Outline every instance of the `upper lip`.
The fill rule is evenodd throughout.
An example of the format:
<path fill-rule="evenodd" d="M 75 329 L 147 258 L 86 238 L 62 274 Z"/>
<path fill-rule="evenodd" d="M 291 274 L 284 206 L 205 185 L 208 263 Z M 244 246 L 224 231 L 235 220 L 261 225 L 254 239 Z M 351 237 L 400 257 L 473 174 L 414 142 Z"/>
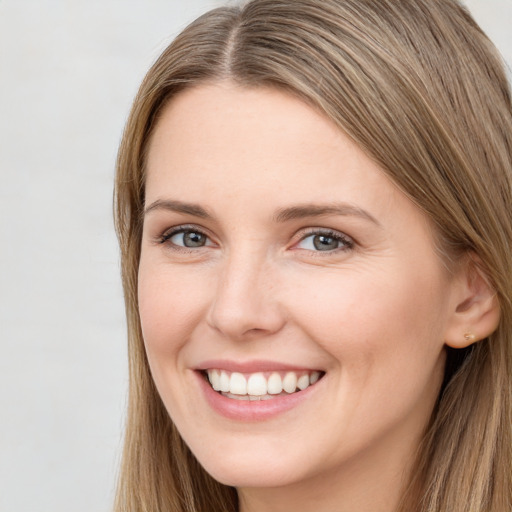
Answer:
<path fill-rule="evenodd" d="M 323 371 L 319 368 L 312 367 L 308 365 L 297 365 L 275 361 L 265 360 L 238 361 L 230 360 L 222 360 L 208 360 L 200 363 L 196 368 L 196 370 L 201 370 L 216 369 L 225 370 L 230 372 L 249 373 L 272 371 Z"/>

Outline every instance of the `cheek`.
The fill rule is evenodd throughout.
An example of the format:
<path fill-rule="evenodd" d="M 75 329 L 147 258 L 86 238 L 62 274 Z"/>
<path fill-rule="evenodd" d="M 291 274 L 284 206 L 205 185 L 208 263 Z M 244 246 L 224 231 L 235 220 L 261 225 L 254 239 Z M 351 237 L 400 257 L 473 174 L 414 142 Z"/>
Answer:
<path fill-rule="evenodd" d="M 181 390 L 188 388 L 184 362 L 186 356 L 187 344 L 203 315 L 207 287 L 199 286 L 197 280 L 185 272 L 171 269 L 169 265 L 161 265 L 146 261 L 142 257 L 138 279 L 138 294 L 140 319 L 146 354 L 154 382 L 170 416 L 176 421 L 185 416 L 194 416 L 195 411 L 190 409 L 190 405 Z"/>
<path fill-rule="evenodd" d="M 207 288 L 200 276 L 190 276 L 185 272 L 181 272 L 146 262 L 142 259 L 139 271 L 138 284 L 138 292 L 139 310 L 143 335 L 148 355 L 154 354 L 163 356 L 175 354 L 185 343 L 205 310 Z"/>
<path fill-rule="evenodd" d="M 305 299 L 306 292 L 311 289 L 311 283 L 303 279 L 301 283 L 302 293 L 294 293 L 295 318 L 310 338 L 330 356 L 332 387 L 336 397 L 335 402 L 344 404 L 342 410 L 348 413 L 346 434 L 372 438 L 371 425 L 380 425 L 383 429 L 406 422 L 405 418 L 414 418 L 420 428 L 428 419 L 441 385 L 444 366 L 442 320 L 439 315 L 443 309 L 441 287 L 428 285 L 424 279 L 416 279 L 411 275 L 398 279 L 399 275 L 375 278 L 375 273 L 367 278 L 361 272 L 351 277 L 347 272 L 341 280 L 334 274 L 324 281 L 316 279 L 315 292 Z"/>
<path fill-rule="evenodd" d="M 430 279 L 418 272 L 354 272 L 339 270 L 306 278 L 303 274 L 299 288 L 290 289 L 289 300 L 293 301 L 294 317 L 304 331 L 338 362 L 345 367 L 373 368 L 378 363 L 389 368 L 411 365 L 422 368 L 429 361 L 434 365 L 443 347 L 443 312 L 445 308 L 442 282 L 438 279 Z"/>

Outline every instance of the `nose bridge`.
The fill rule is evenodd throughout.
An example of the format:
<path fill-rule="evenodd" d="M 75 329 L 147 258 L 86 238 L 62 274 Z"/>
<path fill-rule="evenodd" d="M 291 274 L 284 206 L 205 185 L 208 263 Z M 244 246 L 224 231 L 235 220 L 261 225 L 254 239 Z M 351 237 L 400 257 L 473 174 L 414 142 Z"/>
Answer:
<path fill-rule="evenodd" d="M 265 252 L 250 243 L 232 250 L 226 257 L 223 265 L 218 275 L 215 293 L 208 316 L 210 325 L 230 338 L 239 338 L 252 334 L 266 334 L 273 333 L 279 330 L 284 322 L 279 309 L 275 286 L 273 266 L 268 260 Z"/>

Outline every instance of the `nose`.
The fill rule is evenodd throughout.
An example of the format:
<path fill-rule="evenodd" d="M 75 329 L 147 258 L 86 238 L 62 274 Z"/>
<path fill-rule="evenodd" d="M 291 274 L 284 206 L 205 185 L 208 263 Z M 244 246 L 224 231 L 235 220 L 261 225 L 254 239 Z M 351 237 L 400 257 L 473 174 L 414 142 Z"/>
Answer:
<path fill-rule="evenodd" d="M 249 251 L 245 251 L 232 256 L 224 265 L 218 275 L 214 297 L 208 312 L 207 319 L 209 325 L 224 336 L 234 340 L 238 340 L 274 334 L 281 330 L 285 323 L 283 308 L 278 299 L 278 284 L 276 273 L 265 259 Z"/>

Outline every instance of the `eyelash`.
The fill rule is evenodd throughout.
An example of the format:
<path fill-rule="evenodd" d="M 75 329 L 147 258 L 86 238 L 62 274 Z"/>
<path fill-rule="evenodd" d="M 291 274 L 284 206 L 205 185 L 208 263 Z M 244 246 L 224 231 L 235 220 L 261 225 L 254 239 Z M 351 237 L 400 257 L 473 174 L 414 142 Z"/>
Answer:
<path fill-rule="evenodd" d="M 328 229 L 311 228 L 301 235 L 298 241 L 294 243 L 294 247 L 311 237 L 320 236 L 333 239 L 337 242 L 341 244 L 341 247 L 326 251 L 297 248 L 294 250 L 304 250 L 320 257 L 330 255 L 340 252 L 346 252 L 354 249 L 355 243 L 351 238 L 345 235 L 340 232 Z M 193 225 L 181 225 L 166 231 L 156 239 L 157 243 L 162 244 L 169 244 L 172 248 L 172 250 L 186 252 L 193 252 L 208 246 L 208 245 L 196 247 L 197 248 L 178 245 L 173 243 L 169 243 L 170 239 L 178 234 L 190 232 L 204 236 L 207 240 L 211 240 L 207 233 Z"/>
<path fill-rule="evenodd" d="M 193 225 L 181 225 L 166 231 L 158 237 L 157 242 L 162 245 L 168 243 L 172 237 L 182 233 L 184 234 L 188 232 L 191 233 L 195 233 L 201 235 L 205 237 L 209 240 L 210 238 L 207 233 Z M 172 243 L 169 243 L 173 250 L 188 252 L 194 251 L 205 246 L 198 247 L 198 248 L 182 246 Z"/>
<path fill-rule="evenodd" d="M 301 235 L 301 236 L 295 246 L 303 242 L 311 237 L 320 236 L 333 239 L 337 242 L 341 244 L 341 246 L 331 250 L 322 251 L 318 250 L 302 249 L 298 248 L 295 250 L 306 250 L 312 253 L 315 257 L 319 257 L 331 255 L 334 253 L 342 252 L 346 252 L 354 249 L 356 243 L 349 237 L 340 232 L 328 229 L 322 229 L 314 228 Z"/>

